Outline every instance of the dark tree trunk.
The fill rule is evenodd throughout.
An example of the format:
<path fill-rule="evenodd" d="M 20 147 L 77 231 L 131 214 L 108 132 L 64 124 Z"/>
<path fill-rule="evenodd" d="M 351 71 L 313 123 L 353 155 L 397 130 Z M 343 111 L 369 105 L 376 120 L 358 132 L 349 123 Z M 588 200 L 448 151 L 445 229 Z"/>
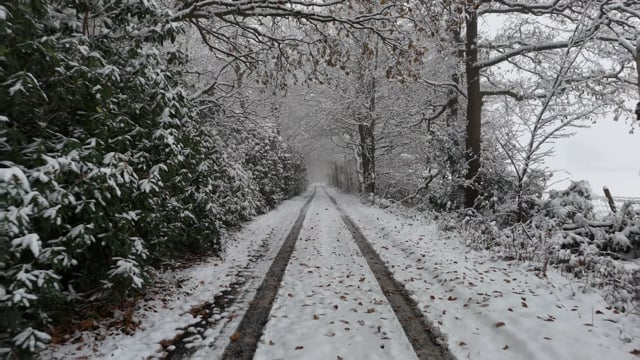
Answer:
<path fill-rule="evenodd" d="M 372 122 L 371 124 L 363 123 L 359 124 L 358 128 L 360 139 L 360 145 L 361 161 L 363 181 L 363 193 L 371 193 L 375 192 L 375 144 L 373 134 Z"/>
<path fill-rule="evenodd" d="M 481 147 L 481 119 L 482 103 L 480 83 L 480 70 L 477 64 L 478 57 L 477 44 L 478 25 L 477 20 L 477 12 L 471 7 L 467 8 L 468 13 L 466 27 L 466 66 L 468 106 L 467 107 L 467 119 L 465 149 L 467 162 L 468 166 L 465 178 L 467 182 L 465 189 L 465 207 L 474 207 L 478 194 L 477 180 L 480 167 Z"/>

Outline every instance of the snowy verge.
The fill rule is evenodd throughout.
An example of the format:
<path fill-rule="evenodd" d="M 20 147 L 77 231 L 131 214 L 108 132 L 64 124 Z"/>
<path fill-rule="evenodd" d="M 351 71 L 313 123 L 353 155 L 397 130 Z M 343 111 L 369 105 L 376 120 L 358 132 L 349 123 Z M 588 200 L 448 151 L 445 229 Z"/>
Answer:
<path fill-rule="evenodd" d="M 553 270 L 547 271 L 548 278 L 540 278 L 530 271 L 527 263 L 498 260 L 489 252 L 479 252 L 465 248 L 463 239 L 455 235 L 439 232 L 436 225 L 419 216 L 407 216 L 363 205 L 358 197 L 340 194 L 335 197 L 360 228 L 397 279 L 406 285 L 423 312 L 447 338 L 451 352 L 459 358 L 484 359 L 550 359 L 585 358 L 630 359 L 636 357 L 631 353 L 640 348 L 640 319 L 636 316 L 619 313 L 606 304 L 601 291 L 584 286 L 574 279 L 566 278 Z"/>
<path fill-rule="evenodd" d="M 85 358 L 137 359 L 158 358 L 164 356 L 162 342 L 171 340 L 185 328 L 197 321 L 198 317 L 192 310 L 202 304 L 213 300 L 215 296 L 227 289 L 241 277 L 247 279 L 245 287 L 245 298 L 249 298 L 261 280 L 296 218 L 305 201 L 304 197 L 300 196 L 286 201 L 269 213 L 260 216 L 248 223 L 239 231 L 230 235 L 222 258 L 210 258 L 201 263 L 187 268 L 161 273 L 147 292 L 146 297 L 136 305 L 131 321 L 139 324 L 138 329 L 130 335 L 117 328 L 108 326 L 112 319 L 105 319 L 97 324 L 96 329 L 89 331 L 81 331 L 74 334 L 62 344 L 53 344 L 40 353 L 40 357 L 50 359 Z M 247 304 L 235 304 L 234 308 L 226 310 L 216 317 L 220 322 L 215 330 L 209 331 L 207 336 L 215 333 L 218 337 L 228 335 L 234 330 L 229 325 L 236 317 L 236 311 Z M 214 339 L 205 337 L 204 341 L 199 341 L 196 346 L 212 343 Z M 259 252 L 265 256 L 256 256 Z"/>

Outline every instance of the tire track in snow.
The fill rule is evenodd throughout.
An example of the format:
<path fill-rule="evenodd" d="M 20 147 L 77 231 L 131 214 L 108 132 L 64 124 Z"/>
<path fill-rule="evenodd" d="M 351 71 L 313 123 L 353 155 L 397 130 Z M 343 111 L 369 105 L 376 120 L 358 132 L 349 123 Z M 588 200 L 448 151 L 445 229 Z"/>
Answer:
<path fill-rule="evenodd" d="M 440 345 L 423 315 L 415 302 L 400 283 L 395 280 L 380 257 L 375 251 L 360 230 L 324 187 L 323 189 L 330 200 L 338 210 L 344 223 L 351 233 L 356 243 L 366 260 L 374 275 L 401 324 L 404 331 L 419 359 L 453 359 L 447 348 Z"/>
<path fill-rule="evenodd" d="M 230 360 L 253 359 L 259 340 L 267 321 L 281 282 L 298 238 L 309 207 L 316 193 L 315 187 L 313 193 L 303 206 L 298 217 L 267 273 L 260 287 L 258 288 L 249 308 L 242 319 L 236 330 L 236 340 L 230 342 L 223 353 L 222 358 Z"/>

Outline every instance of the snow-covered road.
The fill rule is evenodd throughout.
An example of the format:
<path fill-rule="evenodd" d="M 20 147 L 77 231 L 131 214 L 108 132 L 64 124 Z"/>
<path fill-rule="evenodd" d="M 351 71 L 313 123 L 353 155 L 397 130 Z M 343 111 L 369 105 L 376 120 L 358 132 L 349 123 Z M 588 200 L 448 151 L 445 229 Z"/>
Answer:
<path fill-rule="evenodd" d="M 435 225 L 420 215 L 410 216 L 362 204 L 358 197 L 341 194 L 329 189 L 329 193 L 357 226 L 398 282 L 404 285 L 422 313 L 427 316 L 456 357 L 474 359 L 635 359 L 634 351 L 640 348 L 640 320 L 635 316 L 618 313 L 606 305 L 598 290 L 583 290 L 579 281 L 568 279 L 550 269 L 547 278 L 540 278 L 524 264 L 492 259 L 492 253 L 471 251 L 465 247 L 462 239 L 438 231 Z M 310 205 L 255 354 L 255 359 L 415 359 L 416 355 L 399 321 L 335 205 L 331 201 L 320 185 Z M 131 335 L 124 335 L 105 322 L 96 329 L 76 334 L 65 344 L 53 346 L 43 354 L 43 358 L 111 358 L 126 359 L 175 358 L 216 359 L 221 357 L 226 346 L 243 334 L 233 334 L 250 304 L 256 302 L 254 295 L 311 192 L 304 196 L 287 201 L 275 210 L 256 219 L 235 235 L 223 260 L 214 259 L 190 268 L 164 274 L 162 285 L 136 307 L 133 317 L 141 326 Z M 194 309 L 230 288 L 234 281 L 242 284 L 224 309 L 208 308 L 206 316 Z M 187 333 L 186 353 L 175 353 L 170 340 Z M 189 328 L 204 315 L 210 324 L 208 329 Z M 166 287 L 180 281 L 181 289 Z"/>
<path fill-rule="evenodd" d="M 323 191 L 318 191 L 312 204 L 276 299 L 270 318 L 254 359 L 416 359 L 415 354 L 388 302 L 351 235 L 343 223 L 337 210 Z"/>

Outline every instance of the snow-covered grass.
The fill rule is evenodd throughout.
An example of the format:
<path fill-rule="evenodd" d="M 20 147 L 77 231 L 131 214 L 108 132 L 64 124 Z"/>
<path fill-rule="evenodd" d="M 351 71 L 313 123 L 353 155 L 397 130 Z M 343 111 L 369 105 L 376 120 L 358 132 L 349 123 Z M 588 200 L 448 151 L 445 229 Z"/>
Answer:
<path fill-rule="evenodd" d="M 160 343 L 164 340 L 170 340 L 197 321 L 198 315 L 192 315 L 190 310 L 213 300 L 216 295 L 229 288 L 231 284 L 240 280 L 246 281 L 248 290 L 257 287 L 290 228 L 304 202 L 304 197 L 297 197 L 282 203 L 279 207 L 267 214 L 258 217 L 239 232 L 232 234 L 226 245 L 226 250 L 221 258 L 210 258 L 196 265 L 182 269 L 161 273 L 143 300 L 137 304 L 131 320 L 139 323 L 139 328 L 131 334 L 109 325 L 114 319 L 106 319 L 98 324 L 95 330 L 88 330 L 75 333 L 62 345 L 52 345 L 40 354 L 41 358 L 54 359 L 83 358 L 143 359 L 163 356 L 163 348 Z M 194 338 L 194 346 L 211 344 L 214 339 L 225 338 L 232 333 L 237 316 L 253 294 L 247 293 L 231 307 L 213 318 L 220 321 L 207 332 L 204 337 Z M 256 261 L 255 253 L 263 252 L 265 256 Z"/>
<path fill-rule="evenodd" d="M 338 200 L 358 225 L 399 281 L 404 283 L 424 313 L 447 339 L 450 349 L 458 358 L 483 359 L 548 359 L 589 358 L 626 359 L 635 357 L 630 352 L 640 348 L 640 319 L 634 315 L 618 313 L 604 301 L 602 291 L 586 286 L 579 280 L 564 276 L 552 269 L 548 269 L 546 278 L 537 277 L 538 272 L 531 271 L 528 263 L 498 260 L 492 252 L 471 250 L 465 247 L 463 239 L 457 234 L 440 232 L 436 224 L 427 220 L 417 212 L 406 210 L 412 216 L 363 205 L 356 196 L 338 195 Z"/>

